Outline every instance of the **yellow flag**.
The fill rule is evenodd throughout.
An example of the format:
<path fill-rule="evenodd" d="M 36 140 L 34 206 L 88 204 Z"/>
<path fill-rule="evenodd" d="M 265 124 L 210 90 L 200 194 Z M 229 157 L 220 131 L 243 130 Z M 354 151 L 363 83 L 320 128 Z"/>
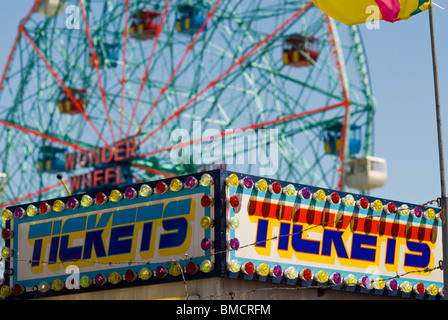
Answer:
<path fill-rule="evenodd" d="M 313 0 L 313 3 L 326 14 L 336 20 L 348 25 L 362 24 L 367 22 L 371 18 L 372 14 L 378 12 L 379 16 L 378 19 L 393 22 L 401 20 L 405 20 L 427 9 L 431 1 L 425 0 Z"/>

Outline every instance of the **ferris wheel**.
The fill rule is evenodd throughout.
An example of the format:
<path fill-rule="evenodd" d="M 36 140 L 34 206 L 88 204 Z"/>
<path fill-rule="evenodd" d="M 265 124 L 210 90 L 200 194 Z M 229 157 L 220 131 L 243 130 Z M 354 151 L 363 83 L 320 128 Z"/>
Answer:
<path fill-rule="evenodd" d="M 37 0 L 21 22 L 0 82 L 0 169 L 2 182 L 0 203 L 4 206 L 20 202 L 60 196 L 65 193 L 55 173 L 63 173 L 73 191 L 80 191 L 108 182 L 133 183 L 201 171 L 214 166 L 225 166 L 231 170 L 257 174 L 264 170 L 276 178 L 312 185 L 346 189 L 346 167 L 350 159 L 364 158 L 372 154 L 373 144 L 372 126 L 375 107 L 364 50 L 358 27 L 341 25 L 326 16 L 308 0 L 245 1 L 229 0 L 180 1 L 132 0 L 89 1 Z M 238 134 L 244 138 L 228 149 L 226 143 Z"/>

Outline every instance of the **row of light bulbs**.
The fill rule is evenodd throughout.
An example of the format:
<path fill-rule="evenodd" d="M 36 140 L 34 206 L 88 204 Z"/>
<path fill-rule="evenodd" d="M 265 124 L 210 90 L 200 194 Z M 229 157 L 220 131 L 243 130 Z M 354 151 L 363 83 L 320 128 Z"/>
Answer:
<path fill-rule="evenodd" d="M 19 206 L 15 208 L 14 214 L 7 208 L 2 211 L 2 218 L 5 222 L 12 218 L 22 218 L 28 216 L 32 217 L 38 214 L 46 214 L 53 211 L 60 212 L 66 209 L 75 209 L 81 206 L 86 207 L 104 204 L 109 201 L 117 202 L 123 199 L 132 199 L 138 196 L 146 197 L 154 193 L 161 194 L 171 191 L 177 191 L 181 190 L 185 187 L 191 189 L 199 185 L 206 186 L 213 184 L 213 178 L 208 174 L 203 174 L 199 181 L 193 176 L 188 176 L 183 182 L 176 178 L 172 179 L 169 185 L 162 181 L 157 182 L 155 189 L 146 184 L 142 184 L 137 192 L 134 187 L 128 187 L 123 193 L 117 189 L 112 190 L 108 196 L 102 192 L 97 193 L 94 199 L 88 194 L 83 195 L 80 200 L 75 197 L 70 197 L 66 203 L 59 199 L 54 201 L 53 206 L 46 202 L 42 202 L 37 209 L 36 205 L 31 204 L 25 209 Z M 384 204 L 378 199 L 370 203 L 365 197 L 355 200 L 352 194 L 348 194 L 341 198 L 337 192 L 332 192 L 328 196 L 322 188 L 313 193 L 307 186 L 297 190 L 293 184 L 288 184 L 283 187 L 278 181 L 268 184 L 265 179 L 259 179 L 256 183 L 249 175 L 240 180 L 236 174 L 231 174 L 226 179 L 227 184 L 234 187 L 240 186 L 246 188 L 254 188 L 262 192 L 281 193 L 288 196 L 314 200 L 322 202 L 328 202 L 332 204 L 340 204 L 348 206 L 356 206 L 363 209 L 369 209 L 377 211 L 384 211 L 387 213 L 398 213 L 404 216 L 411 215 L 416 218 L 423 217 L 430 220 L 434 219 L 441 220 L 440 213 L 436 213 L 434 209 L 430 208 L 424 211 L 418 206 L 411 209 L 408 205 L 404 204 L 397 208 L 393 202 L 389 202 Z M 237 196 L 231 196 L 227 201 L 228 205 L 236 208 L 239 204 Z M 212 204 L 213 199 L 208 199 L 204 198 L 203 207 L 208 200 L 208 205 Z"/>
<path fill-rule="evenodd" d="M 444 295 L 443 288 L 438 288 L 436 284 L 431 284 L 426 287 L 421 281 L 413 285 L 410 281 L 406 280 L 400 283 L 394 278 L 386 281 L 380 277 L 372 280 L 366 275 L 360 278 L 356 278 L 354 274 L 349 274 L 342 276 L 338 271 L 328 275 L 325 270 L 320 270 L 314 274 L 309 267 L 299 271 L 295 267 L 291 266 L 283 270 L 280 265 L 276 265 L 269 267 L 265 262 L 255 267 L 253 263 L 249 261 L 244 264 L 240 264 L 238 260 L 234 259 L 227 263 L 227 270 L 234 273 L 255 274 L 261 276 L 269 276 L 277 278 L 284 277 L 291 280 L 300 279 L 304 281 L 313 281 L 322 286 L 330 285 L 335 286 L 339 285 L 351 287 L 358 286 L 369 290 L 373 289 L 380 290 L 386 289 L 392 292 L 398 290 L 405 293 L 409 293 L 413 292 L 417 294 L 422 294 L 426 293 L 431 296 Z"/>
<path fill-rule="evenodd" d="M 66 203 L 59 199 L 55 200 L 52 205 L 47 202 L 41 202 L 38 209 L 34 204 L 31 204 L 25 209 L 19 206 L 14 209 L 13 213 L 7 208 L 2 211 L 2 218 L 5 222 L 12 218 L 22 218 L 27 216 L 32 217 L 38 214 L 47 214 L 53 211 L 56 212 L 60 212 L 67 209 L 75 209 L 79 207 L 89 207 L 93 205 L 101 205 L 107 203 L 108 201 L 117 202 L 126 199 L 133 199 L 139 196 L 146 197 L 155 193 L 158 194 L 163 194 L 170 191 L 177 191 L 181 190 L 185 187 L 190 189 L 195 188 L 200 185 L 204 186 L 208 186 L 214 183 L 212 176 L 204 173 L 199 181 L 193 176 L 188 176 L 183 183 L 177 178 L 172 179 L 169 185 L 162 181 L 157 182 L 155 188 L 153 188 L 147 184 L 142 184 L 138 191 L 132 186 L 126 188 L 124 193 L 116 189 L 112 190 L 109 195 L 99 191 L 94 198 L 87 194 L 83 195 L 80 200 L 78 197 L 69 197 Z"/>
<path fill-rule="evenodd" d="M 161 265 L 152 270 L 146 267 L 141 268 L 138 273 L 132 269 L 128 269 L 125 274 L 121 274 L 115 271 L 111 272 L 107 277 L 104 273 L 98 273 L 93 279 L 84 274 L 79 280 L 79 289 L 85 289 L 91 286 L 96 286 L 100 287 L 105 285 L 108 283 L 115 285 L 123 281 L 130 283 L 136 281 L 145 281 L 151 278 L 163 279 L 168 276 L 179 277 L 183 272 L 189 275 L 193 275 L 198 272 L 207 273 L 211 272 L 214 268 L 214 264 L 208 259 L 204 259 L 200 265 L 197 265 L 194 261 L 190 261 L 183 267 L 176 263 L 172 263 L 168 269 Z M 11 295 L 19 296 L 27 292 L 38 292 L 45 293 L 51 290 L 58 292 L 65 288 L 76 287 L 72 282 L 69 286 L 60 279 L 56 279 L 50 284 L 46 281 L 42 281 L 39 285 L 31 287 L 24 287 L 19 284 L 15 284 L 12 288 L 6 285 L 2 285 L 0 289 L 0 294 L 4 299 Z M 67 281 L 73 280 L 68 277 Z"/>
<path fill-rule="evenodd" d="M 293 184 L 289 184 L 282 186 L 280 182 L 275 181 L 269 185 L 265 179 L 260 179 L 256 182 L 249 176 L 239 179 L 236 174 L 231 174 L 226 179 L 226 184 L 233 187 L 240 187 L 249 189 L 254 188 L 262 192 L 269 192 L 277 194 L 284 194 L 285 196 L 296 197 L 303 199 L 312 199 L 321 202 L 327 202 L 331 204 L 341 204 L 347 206 L 356 206 L 362 209 L 369 209 L 380 212 L 383 211 L 387 213 L 397 213 L 406 216 L 410 215 L 416 218 L 424 217 L 429 220 L 436 219 L 441 221 L 440 213 L 436 213 L 434 209 L 430 208 L 424 211 L 420 206 L 411 209 L 408 205 L 404 204 L 397 208 L 393 202 L 384 203 L 378 199 L 370 203 L 366 197 L 362 197 L 358 200 L 355 200 L 354 195 L 348 194 L 341 198 L 337 191 L 327 195 L 323 189 L 319 189 L 313 193 L 307 186 L 297 190 Z M 232 195 L 229 200 L 229 204 L 233 207 L 238 206 L 237 197 Z M 234 204 L 232 201 L 232 197 L 234 197 Z"/>

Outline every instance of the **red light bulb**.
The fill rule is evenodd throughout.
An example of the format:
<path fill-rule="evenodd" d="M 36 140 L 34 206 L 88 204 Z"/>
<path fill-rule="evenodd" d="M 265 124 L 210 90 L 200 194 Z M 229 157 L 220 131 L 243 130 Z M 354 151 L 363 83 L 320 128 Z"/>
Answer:
<path fill-rule="evenodd" d="M 132 282 L 137 279 L 137 273 L 130 269 L 125 272 L 125 280 L 128 282 Z"/>
<path fill-rule="evenodd" d="M 303 279 L 307 281 L 311 280 L 312 278 L 312 273 L 310 269 L 307 268 L 303 270 L 302 275 Z"/>
<path fill-rule="evenodd" d="M 239 206 L 239 200 L 237 196 L 236 195 L 232 195 L 234 196 L 231 196 L 229 202 L 232 207 L 235 208 Z"/>
<path fill-rule="evenodd" d="M 48 203 L 44 202 L 42 202 L 39 207 L 39 213 L 41 214 L 45 214 L 51 211 L 51 207 Z"/>
<path fill-rule="evenodd" d="M 423 294 L 425 292 L 425 288 L 424 284 L 420 282 L 421 283 L 416 284 L 414 287 L 414 291 L 419 294 Z"/>
<path fill-rule="evenodd" d="M 369 204 L 368 200 L 364 197 L 362 197 L 359 201 L 359 203 L 361 207 L 361 208 L 366 209 L 368 208 Z"/>
<path fill-rule="evenodd" d="M 337 192 L 333 192 L 331 195 L 331 200 L 333 204 L 338 204 L 340 201 L 340 197 L 338 193 Z"/>
<path fill-rule="evenodd" d="M 396 210 L 396 206 L 393 202 L 389 202 L 387 205 L 388 210 L 390 213 L 394 213 Z"/>
<path fill-rule="evenodd" d="M 197 265 L 192 261 L 191 261 L 189 262 L 188 262 L 185 268 L 185 271 L 188 273 L 186 274 L 192 275 L 196 273 L 199 269 Z"/>
<path fill-rule="evenodd" d="M 254 265 L 253 263 L 249 261 L 250 262 L 246 262 L 243 266 L 243 272 L 244 272 L 249 275 L 254 273 L 255 269 Z"/>
<path fill-rule="evenodd" d="M 162 182 L 164 181 L 159 181 L 156 185 L 156 193 L 161 194 L 165 193 L 167 191 L 168 187 L 167 187 L 166 183 Z"/>
<path fill-rule="evenodd" d="M 2 231 L 2 237 L 5 241 L 11 238 L 12 237 L 12 233 L 9 228 L 4 228 Z"/>
<path fill-rule="evenodd" d="M 270 191 L 275 193 L 278 194 L 282 191 L 282 189 L 281 185 L 278 181 L 274 181 L 276 182 L 273 182 L 269 189 L 270 189 Z"/>
<path fill-rule="evenodd" d="M 97 194 L 95 198 L 95 203 L 99 205 L 103 204 L 107 202 L 107 197 L 104 193 L 100 192 L 98 193 Z"/>
<path fill-rule="evenodd" d="M 211 197 L 208 195 L 204 195 L 201 199 L 201 203 L 202 207 L 206 208 L 210 206 L 212 201 Z"/>
<path fill-rule="evenodd" d="M 25 288 L 19 284 L 15 284 L 12 291 L 15 296 L 19 296 L 25 292 Z"/>

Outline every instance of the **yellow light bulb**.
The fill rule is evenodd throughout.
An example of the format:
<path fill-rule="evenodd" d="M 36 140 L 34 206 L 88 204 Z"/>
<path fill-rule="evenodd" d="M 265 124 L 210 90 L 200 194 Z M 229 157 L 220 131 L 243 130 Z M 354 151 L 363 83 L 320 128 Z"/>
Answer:
<path fill-rule="evenodd" d="M 373 284 L 375 288 L 375 289 L 380 290 L 384 289 L 385 285 L 385 283 L 383 279 L 382 278 L 378 278 L 374 280 Z"/>
<path fill-rule="evenodd" d="M 228 182 L 230 185 L 234 187 L 238 186 L 239 180 L 236 174 L 231 174 L 228 178 Z"/>
<path fill-rule="evenodd" d="M 431 295 L 434 296 L 436 296 L 437 295 L 439 291 L 437 285 L 433 284 L 431 284 L 428 288 L 427 292 Z"/>
<path fill-rule="evenodd" d="M 200 222 L 201 226 L 203 229 L 207 229 L 211 227 L 212 223 L 212 219 L 210 217 L 206 216 L 204 216 L 201 220 Z"/>
<path fill-rule="evenodd" d="M 64 283 L 59 279 L 55 279 L 52 284 L 51 287 L 54 291 L 59 291 L 64 288 Z"/>
<path fill-rule="evenodd" d="M 33 205 L 29 205 L 26 210 L 27 215 L 31 217 L 37 214 L 38 212 L 38 208 Z"/>
<path fill-rule="evenodd" d="M 122 280 L 122 276 L 117 272 L 113 271 L 115 272 L 111 272 L 111 274 L 109 276 L 109 282 L 113 284 L 117 284 L 118 283 Z"/>
<path fill-rule="evenodd" d="M 115 189 L 111 191 L 110 196 L 110 200 L 114 202 L 116 202 L 122 199 L 123 196 L 122 195 L 120 191 Z"/>
<path fill-rule="evenodd" d="M 213 185 L 213 179 L 211 175 L 207 174 L 203 174 L 201 177 L 200 182 L 201 185 L 206 187 L 211 185 L 212 183 Z"/>
<path fill-rule="evenodd" d="M 373 206 L 376 211 L 381 211 L 383 209 L 383 205 L 381 201 L 377 199 L 377 200 L 374 201 Z"/>
<path fill-rule="evenodd" d="M 268 275 L 270 271 L 269 266 L 265 263 L 260 264 L 257 268 L 257 272 L 261 275 L 263 276 L 267 276 Z"/>
<path fill-rule="evenodd" d="M 148 196 L 148 195 L 152 194 L 153 191 L 151 187 L 146 184 L 145 184 L 141 185 L 141 186 L 139 190 L 139 195 L 143 196 L 144 197 Z"/>
<path fill-rule="evenodd" d="M 54 211 L 59 212 L 65 209 L 65 204 L 60 200 L 56 200 L 53 205 L 53 207 Z"/>
<path fill-rule="evenodd" d="M 227 267 L 229 271 L 230 271 L 234 273 L 239 272 L 240 270 L 240 262 L 239 264 L 238 260 L 233 260 L 229 262 Z"/>
<path fill-rule="evenodd" d="M 328 275 L 327 274 L 324 270 L 321 270 L 317 273 L 316 278 L 317 276 L 317 281 L 321 283 L 325 283 L 328 279 Z"/>
<path fill-rule="evenodd" d="M 316 192 L 315 196 L 316 200 L 320 201 L 321 202 L 325 201 L 326 199 L 326 195 L 324 190 L 320 189 Z"/>
<path fill-rule="evenodd" d="M 2 212 L 2 218 L 5 222 L 9 220 L 11 218 L 12 214 L 12 212 L 10 210 L 6 209 L 5 208 Z"/>
<path fill-rule="evenodd" d="M 152 275 L 152 273 L 148 268 L 144 267 L 140 270 L 139 274 L 139 278 L 143 280 L 148 280 Z"/>
<path fill-rule="evenodd" d="M 177 191 L 181 190 L 183 186 L 182 187 L 182 182 L 178 179 L 177 178 L 173 179 L 170 183 L 170 190 L 173 191 Z"/>
<path fill-rule="evenodd" d="M 207 260 L 203 260 L 201 264 L 200 269 L 202 272 L 207 273 L 211 271 L 212 271 L 213 267 L 212 263 L 210 262 L 212 261 L 205 259 Z"/>
<path fill-rule="evenodd" d="M 266 180 L 265 179 L 261 179 L 256 183 L 256 187 L 257 187 L 259 191 L 266 192 L 268 188 L 268 185 Z"/>
<path fill-rule="evenodd" d="M 11 289 L 7 285 L 3 285 L 0 290 L 0 293 L 3 298 L 4 298 L 8 297 L 11 293 Z"/>
<path fill-rule="evenodd" d="M 181 273 L 181 267 L 176 263 L 177 264 L 172 264 L 170 268 L 169 273 L 173 276 L 179 276 Z"/>
<path fill-rule="evenodd" d="M 435 211 L 431 208 L 429 208 L 425 213 L 425 217 L 430 220 L 434 219 L 436 215 Z"/>

